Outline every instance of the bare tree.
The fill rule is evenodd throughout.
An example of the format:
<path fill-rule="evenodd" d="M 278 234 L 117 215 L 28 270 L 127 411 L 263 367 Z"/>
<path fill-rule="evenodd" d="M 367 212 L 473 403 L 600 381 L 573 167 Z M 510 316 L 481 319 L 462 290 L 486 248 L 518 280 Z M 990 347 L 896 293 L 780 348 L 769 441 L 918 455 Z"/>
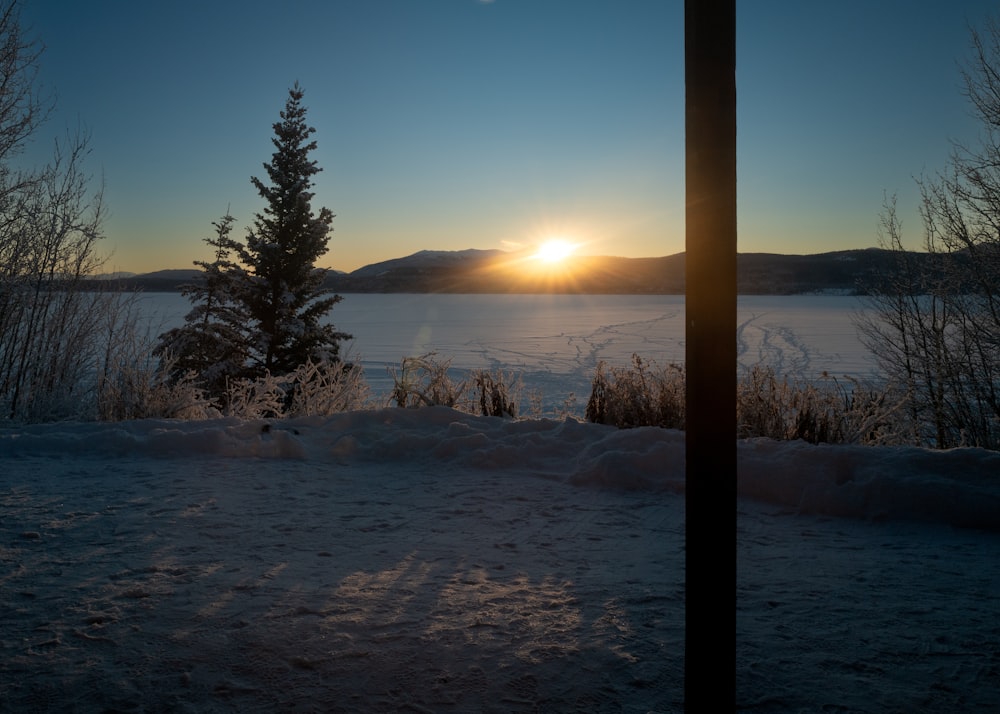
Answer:
<path fill-rule="evenodd" d="M 74 136 L 67 147 L 57 144 L 52 162 L 27 180 L 19 173 L 19 185 L 7 191 L 8 204 L 0 214 L 0 252 L 3 256 L 0 278 L 0 396 L 6 417 L 33 419 L 62 416 L 71 405 L 79 406 L 85 401 L 80 393 L 93 370 L 100 313 L 113 308 L 117 297 L 86 289 L 89 276 L 102 264 L 97 250 L 103 213 L 102 194 L 89 191 L 90 179 L 81 166 L 87 143 Z"/>
<path fill-rule="evenodd" d="M 908 393 L 908 409 L 918 441 L 941 448 L 965 445 L 1000 448 L 1000 24 L 991 20 L 983 33 L 972 31 L 972 57 L 963 75 L 966 95 L 983 128 L 977 144 L 955 144 L 947 169 L 932 178 L 919 180 L 925 256 L 906 252 L 894 201 L 888 201 L 883 213 L 880 240 L 896 257 L 896 267 L 871 294 L 868 313 L 858 319 L 861 336 L 887 375 Z"/>
<path fill-rule="evenodd" d="M 98 251 L 104 215 L 103 188 L 92 189 L 93 182 L 84 165 L 89 149 L 85 132 L 68 133 L 62 140 L 55 140 L 51 160 L 42 167 L 18 165 L 17 159 L 28 140 L 34 138 L 52 106 L 37 90 L 37 72 L 41 45 L 25 38 L 20 24 L 18 0 L 0 3 L 0 419 L 33 420 L 79 416 L 97 403 L 98 375 L 111 354 L 121 346 L 120 335 L 111 336 L 101 327 L 120 322 L 108 317 L 123 309 L 129 297 L 93 291 L 91 278 L 104 262 Z"/>

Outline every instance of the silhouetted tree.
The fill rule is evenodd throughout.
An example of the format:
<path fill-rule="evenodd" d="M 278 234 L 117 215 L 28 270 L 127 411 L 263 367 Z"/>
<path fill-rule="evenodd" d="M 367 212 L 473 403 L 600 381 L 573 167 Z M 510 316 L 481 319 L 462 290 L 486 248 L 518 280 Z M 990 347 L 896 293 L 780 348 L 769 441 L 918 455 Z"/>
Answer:
<path fill-rule="evenodd" d="M 225 411 L 231 388 L 237 380 L 283 377 L 306 365 L 339 365 L 339 341 L 351 337 L 330 325 L 325 318 L 341 297 L 323 288 L 325 271 L 316 267 L 315 261 L 327 252 L 333 214 L 325 207 L 316 212 L 311 208 L 313 176 L 321 170 L 309 155 L 317 146 L 311 136 L 315 130 L 306 124 L 303 91 L 296 82 L 274 128 L 272 161 L 264 164 L 268 180 L 250 179 L 267 205 L 255 216 L 244 243 L 231 237 L 234 218 L 228 213 L 215 223 L 215 236 L 205 239 L 215 252 L 213 261 L 194 261 L 203 271 L 198 281 L 184 290 L 194 304 L 183 325 L 163 334 L 155 351 L 174 382 L 190 379 Z M 289 400 L 294 400 L 295 384 L 283 385 Z"/>
<path fill-rule="evenodd" d="M 26 38 L 20 23 L 20 3 L 15 0 L 0 1 L 0 419 L 31 421 L 87 416 L 94 406 L 101 376 L 115 359 L 123 336 L 117 328 L 129 295 L 94 292 L 89 278 L 105 263 L 97 248 L 102 236 L 104 210 L 102 189 L 91 190 L 91 178 L 83 167 L 89 148 L 86 132 L 71 133 L 55 142 L 52 157 L 45 166 L 26 168 L 17 161 L 28 140 L 35 138 L 54 104 L 41 93 L 36 81 L 42 44 Z"/>
<path fill-rule="evenodd" d="M 309 155 L 318 145 L 310 138 L 315 130 L 306 123 L 306 108 L 302 105 L 303 91 L 297 83 L 291 90 L 279 122 L 273 125 L 275 151 L 270 162 L 264 164 L 268 181 L 252 177 L 251 181 L 267 204 L 262 213 L 258 213 L 243 245 L 238 246 L 239 259 L 247 270 L 238 292 L 253 325 L 248 355 L 257 373 L 287 374 L 306 361 L 331 362 L 339 360 L 339 343 L 350 336 L 321 321 L 341 298 L 322 287 L 326 271 L 317 268 L 314 261 L 327 252 L 333 214 L 325 206 L 315 213 L 311 207 L 313 176 L 321 170 Z"/>
<path fill-rule="evenodd" d="M 219 221 L 213 223 L 215 234 L 204 241 L 214 249 L 213 261 L 194 261 L 203 271 L 198 280 L 181 291 L 192 301 L 193 307 L 186 316 L 184 325 L 170 330 L 161 336 L 153 354 L 163 358 L 165 366 L 175 381 L 194 374 L 194 382 L 216 400 L 225 393 L 228 380 L 244 376 L 248 351 L 247 312 L 240 296 L 240 288 L 246 273 L 231 259 L 240 246 L 230 235 L 235 219 L 228 211 Z"/>

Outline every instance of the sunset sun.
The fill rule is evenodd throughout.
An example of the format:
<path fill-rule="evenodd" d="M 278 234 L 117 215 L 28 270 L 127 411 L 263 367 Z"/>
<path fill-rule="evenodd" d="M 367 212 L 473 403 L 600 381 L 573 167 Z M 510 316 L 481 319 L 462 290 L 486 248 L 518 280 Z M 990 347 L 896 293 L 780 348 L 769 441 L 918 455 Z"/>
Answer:
<path fill-rule="evenodd" d="M 542 243 L 539 247 L 535 257 L 544 262 L 549 263 L 557 263 L 562 261 L 572 254 L 576 248 L 575 244 L 563 239 L 552 239 Z"/>

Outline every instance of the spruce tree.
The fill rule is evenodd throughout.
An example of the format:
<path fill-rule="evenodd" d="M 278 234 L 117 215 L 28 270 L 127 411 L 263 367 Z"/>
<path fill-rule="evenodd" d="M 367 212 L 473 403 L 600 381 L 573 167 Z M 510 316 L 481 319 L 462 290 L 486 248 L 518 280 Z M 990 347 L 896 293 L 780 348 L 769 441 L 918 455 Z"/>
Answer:
<path fill-rule="evenodd" d="M 251 321 L 250 361 L 253 373 L 288 374 L 307 360 L 333 362 L 339 360 L 339 343 L 350 336 L 321 321 L 341 298 L 322 287 L 326 271 L 315 267 L 315 261 L 327 251 L 333 215 L 325 206 L 316 213 L 311 208 L 313 177 L 321 170 L 309 155 L 318 145 L 310 138 L 315 130 L 306 123 L 306 108 L 302 105 L 303 91 L 297 82 L 289 93 L 280 121 L 273 124 L 275 151 L 270 162 L 264 164 L 268 181 L 252 177 L 252 183 L 266 203 L 262 213 L 256 214 L 245 244 L 239 246 L 239 257 L 246 269 L 246 278 L 239 292 Z"/>
<path fill-rule="evenodd" d="M 244 376 L 248 352 L 247 315 L 239 290 L 244 274 L 241 268 L 232 261 L 233 254 L 239 252 L 239 244 L 229 236 L 236 219 L 227 212 L 219 221 L 213 223 L 215 234 L 204 241 L 213 248 L 213 261 L 193 261 L 203 271 L 196 282 L 181 290 L 194 305 L 185 318 L 185 324 L 162 334 L 153 354 L 163 358 L 172 378 L 177 380 L 193 372 L 197 375 L 196 383 L 215 399 L 224 395 L 228 379 Z"/>

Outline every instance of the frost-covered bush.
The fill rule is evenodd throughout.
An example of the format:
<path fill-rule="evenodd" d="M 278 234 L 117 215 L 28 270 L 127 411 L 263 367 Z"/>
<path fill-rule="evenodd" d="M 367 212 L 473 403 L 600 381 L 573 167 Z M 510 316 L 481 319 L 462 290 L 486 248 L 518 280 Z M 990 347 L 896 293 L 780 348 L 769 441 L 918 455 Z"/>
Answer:
<path fill-rule="evenodd" d="M 137 340 L 134 331 L 110 350 L 98 379 L 97 402 L 97 418 L 108 421 L 142 418 L 204 419 L 225 416 L 249 419 L 318 416 L 365 408 L 370 405 L 370 391 L 361 365 L 308 361 L 288 375 L 276 376 L 267 373 L 261 377 L 229 379 L 222 395 L 213 400 L 201 386 L 200 375 L 193 371 L 180 375 L 171 365 L 151 356 L 151 339 Z"/>
<path fill-rule="evenodd" d="M 913 429 L 902 408 L 905 397 L 889 386 L 867 385 L 848 377 L 843 383 L 824 374 L 819 384 L 795 382 L 777 376 L 772 368 L 756 364 L 741 376 L 737 384 L 737 421 L 735 437 L 767 437 L 782 440 L 800 439 L 814 443 L 902 444 L 914 442 Z M 673 364 L 663 367 L 634 355 L 632 365 L 626 368 L 610 367 L 603 362 L 597 366 L 586 411 L 588 421 L 626 428 L 648 426 L 683 429 L 686 385 L 684 367 Z"/>
<path fill-rule="evenodd" d="M 451 359 L 439 361 L 434 352 L 417 357 L 407 357 L 403 359 L 399 368 L 389 367 L 388 372 L 393 380 L 393 389 L 390 396 L 390 403 L 394 403 L 399 407 L 444 406 L 459 408 L 468 385 L 467 381 L 455 382 L 450 375 Z"/>
<path fill-rule="evenodd" d="M 93 403 L 94 364 L 100 352 L 99 343 L 94 337 L 99 324 L 98 313 L 105 308 L 102 296 L 80 290 L 53 291 L 46 288 L 37 290 L 18 285 L 16 280 L 0 280 L 0 403 L 3 421 L 32 422 L 84 417 Z"/>
<path fill-rule="evenodd" d="M 242 418 L 274 418 L 300 416 L 321 416 L 368 407 L 370 400 L 370 391 L 360 365 L 341 362 L 314 362 L 309 360 L 291 373 L 280 377 L 268 373 L 254 379 L 246 378 L 229 380 L 220 410 L 224 415 Z"/>
<path fill-rule="evenodd" d="M 114 308 L 107 311 L 101 329 L 106 341 L 102 353 L 96 362 L 94 393 L 97 419 L 108 421 L 145 418 L 205 418 L 219 415 L 197 383 L 197 376 L 193 371 L 171 378 L 152 355 L 153 339 L 148 329 L 143 330 L 135 296 L 120 299 Z"/>
<path fill-rule="evenodd" d="M 631 366 L 624 368 L 609 366 L 603 361 L 598 363 L 585 413 L 588 421 L 626 428 L 645 426 L 657 426 L 668 428 L 683 429 L 685 424 L 685 374 L 683 366 L 672 364 L 660 366 L 653 362 L 646 362 L 634 353 Z"/>
<path fill-rule="evenodd" d="M 365 379 L 362 367 L 358 363 L 330 362 L 314 362 L 310 360 L 286 377 L 290 388 L 290 394 L 285 398 L 288 405 L 287 416 L 322 416 L 364 408 L 369 405 L 371 399 L 369 387 Z"/>
<path fill-rule="evenodd" d="M 110 378 L 100 380 L 98 385 L 97 418 L 104 421 L 150 418 L 203 419 L 219 416 L 219 412 L 196 385 L 194 372 L 175 380 L 166 380 L 158 370 L 142 367 L 134 370 L 126 369 L 112 373 Z"/>
<path fill-rule="evenodd" d="M 286 393 L 282 380 L 268 373 L 254 379 L 246 378 L 228 380 L 222 411 L 223 415 L 247 419 L 272 418 L 281 416 L 284 410 Z"/>
<path fill-rule="evenodd" d="M 913 436 L 900 408 L 905 399 L 888 386 L 879 387 L 863 384 L 856 379 L 846 378 L 844 384 L 824 373 L 819 385 L 779 379 L 771 367 L 755 365 L 741 376 L 737 385 L 737 434 L 741 437 L 768 437 L 781 440 L 801 439 L 813 443 L 897 444 L 912 442 Z"/>

